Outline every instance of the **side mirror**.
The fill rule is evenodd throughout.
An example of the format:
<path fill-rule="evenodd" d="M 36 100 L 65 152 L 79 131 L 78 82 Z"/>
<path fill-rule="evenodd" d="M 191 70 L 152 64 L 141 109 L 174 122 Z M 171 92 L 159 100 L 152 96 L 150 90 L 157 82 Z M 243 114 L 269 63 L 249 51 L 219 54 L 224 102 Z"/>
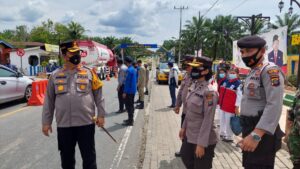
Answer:
<path fill-rule="evenodd" d="M 17 72 L 16 76 L 17 78 L 22 77 L 23 77 L 23 74 L 19 72 Z"/>

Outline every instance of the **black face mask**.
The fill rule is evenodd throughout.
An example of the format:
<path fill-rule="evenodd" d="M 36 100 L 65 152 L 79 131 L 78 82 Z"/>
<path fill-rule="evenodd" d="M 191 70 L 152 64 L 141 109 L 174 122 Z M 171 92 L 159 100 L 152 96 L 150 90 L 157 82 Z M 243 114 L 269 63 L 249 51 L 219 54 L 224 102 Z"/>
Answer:
<path fill-rule="evenodd" d="M 259 53 L 261 49 L 259 49 L 254 55 L 246 57 L 242 57 L 243 62 L 244 62 L 247 67 L 252 67 L 256 65 L 259 61 L 261 58 L 262 57 L 257 58 L 257 54 Z"/>
<path fill-rule="evenodd" d="M 69 60 L 72 64 L 77 65 L 81 62 L 81 56 L 78 54 L 77 54 L 73 55 L 73 56 L 69 58 Z"/>
<path fill-rule="evenodd" d="M 202 70 L 198 68 L 192 68 L 190 75 L 190 76 L 193 80 L 198 79 L 204 76 L 205 75 L 201 75 L 201 74 L 203 70 Z"/>

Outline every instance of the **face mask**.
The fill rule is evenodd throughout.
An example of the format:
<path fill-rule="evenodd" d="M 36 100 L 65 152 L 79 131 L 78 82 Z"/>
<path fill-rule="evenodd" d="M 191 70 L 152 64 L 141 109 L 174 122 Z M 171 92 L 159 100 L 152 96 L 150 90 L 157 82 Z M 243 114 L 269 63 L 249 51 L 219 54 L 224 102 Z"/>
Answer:
<path fill-rule="evenodd" d="M 73 56 L 69 58 L 69 60 L 72 64 L 77 65 L 81 62 L 81 56 L 78 54 L 77 54 L 73 55 Z"/>
<path fill-rule="evenodd" d="M 254 55 L 246 57 L 242 57 L 242 59 L 246 66 L 249 67 L 255 66 L 259 61 L 261 57 L 257 58 L 257 54 L 260 52 L 260 48 Z"/>
<path fill-rule="evenodd" d="M 237 77 L 237 75 L 235 74 L 229 74 L 229 78 L 230 80 L 238 78 Z"/>
<path fill-rule="evenodd" d="M 201 74 L 203 70 L 200 70 L 196 68 L 192 68 L 192 70 L 190 74 L 190 77 L 193 79 L 198 79 L 202 77 L 204 76 L 202 75 Z"/>
<path fill-rule="evenodd" d="M 225 76 L 224 72 L 223 74 L 222 72 L 220 75 L 219 73 L 219 78 L 224 78 Z"/>

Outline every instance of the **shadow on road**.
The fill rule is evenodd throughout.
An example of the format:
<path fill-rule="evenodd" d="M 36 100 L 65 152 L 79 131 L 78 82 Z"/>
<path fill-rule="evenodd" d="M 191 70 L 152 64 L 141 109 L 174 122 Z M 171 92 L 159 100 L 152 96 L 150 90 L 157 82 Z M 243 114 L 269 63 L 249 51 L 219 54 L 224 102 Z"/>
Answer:
<path fill-rule="evenodd" d="M 181 158 L 175 158 L 170 161 L 163 160 L 161 162 L 160 160 L 159 169 L 181 169 L 185 168 L 181 160 Z"/>
<path fill-rule="evenodd" d="M 112 132 L 117 131 L 115 130 L 119 130 L 123 128 L 126 128 L 126 126 L 123 126 L 123 125 L 119 123 L 114 123 L 116 124 L 112 126 L 107 128 L 107 131 Z"/>
<path fill-rule="evenodd" d="M 27 105 L 25 101 L 21 100 L 14 100 L 16 101 L 12 101 L 7 103 L 0 104 L 0 110 L 3 109 L 15 106 L 20 104 L 24 104 L 23 108 L 24 107 L 28 106 Z"/>
<path fill-rule="evenodd" d="M 172 110 L 172 108 L 163 108 L 159 109 L 155 110 L 155 111 L 160 112 L 168 112 Z"/>

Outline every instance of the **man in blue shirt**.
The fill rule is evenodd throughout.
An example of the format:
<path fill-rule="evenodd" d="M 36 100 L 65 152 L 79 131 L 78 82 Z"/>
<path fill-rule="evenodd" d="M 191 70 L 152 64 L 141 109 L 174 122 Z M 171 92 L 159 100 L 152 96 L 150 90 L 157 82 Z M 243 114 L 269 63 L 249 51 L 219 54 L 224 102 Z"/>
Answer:
<path fill-rule="evenodd" d="M 131 57 L 127 56 L 126 56 L 124 60 L 125 60 L 125 63 L 128 68 L 126 72 L 126 77 L 124 89 L 123 97 L 125 100 L 125 106 L 127 110 L 128 114 L 128 119 L 124 121 L 123 125 L 128 126 L 133 126 L 134 120 L 133 121 L 134 113 L 134 97 L 137 90 L 137 72 L 135 68 L 133 67 L 132 63 L 133 61 Z"/>

